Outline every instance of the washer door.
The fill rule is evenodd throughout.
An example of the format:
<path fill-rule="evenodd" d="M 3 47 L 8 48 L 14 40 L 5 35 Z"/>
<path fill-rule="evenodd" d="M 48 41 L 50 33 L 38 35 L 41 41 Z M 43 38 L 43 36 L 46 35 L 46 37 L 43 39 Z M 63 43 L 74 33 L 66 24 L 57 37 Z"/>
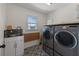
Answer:
<path fill-rule="evenodd" d="M 65 47 L 72 48 L 76 47 L 77 43 L 77 41 L 76 37 L 73 35 L 74 34 L 68 31 L 62 30 L 64 31 L 60 31 L 56 32 L 54 37 L 57 42 L 58 43 L 63 46 Z"/>
<path fill-rule="evenodd" d="M 44 38 L 49 40 L 50 38 L 50 30 L 46 29 L 43 33 L 43 36 Z"/>

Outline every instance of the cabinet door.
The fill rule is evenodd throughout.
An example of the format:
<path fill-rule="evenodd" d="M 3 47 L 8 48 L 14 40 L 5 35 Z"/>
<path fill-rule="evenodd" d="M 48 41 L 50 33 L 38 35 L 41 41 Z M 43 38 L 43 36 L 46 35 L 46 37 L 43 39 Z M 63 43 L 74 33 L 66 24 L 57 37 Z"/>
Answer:
<path fill-rule="evenodd" d="M 20 56 L 24 55 L 24 36 L 20 36 L 16 37 L 16 56 Z"/>
<path fill-rule="evenodd" d="M 11 38 L 5 38 L 5 46 L 6 44 L 5 51 L 5 56 L 15 56 L 15 38 L 13 37 Z"/>

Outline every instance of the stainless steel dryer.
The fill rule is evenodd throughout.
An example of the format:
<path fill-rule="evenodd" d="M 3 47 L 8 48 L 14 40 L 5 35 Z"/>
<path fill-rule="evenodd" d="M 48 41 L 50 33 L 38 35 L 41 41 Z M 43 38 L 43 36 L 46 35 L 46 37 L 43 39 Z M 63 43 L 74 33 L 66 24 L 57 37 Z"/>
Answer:
<path fill-rule="evenodd" d="M 63 25 L 59 26 L 55 26 L 55 30 L 54 39 L 54 55 L 58 55 L 57 54 L 59 55 L 66 56 L 77 56 L 79 51 L 78 52 L 79 48 L 79 25 Z"/>
<path fill-rule="evenodd" d="M 45 25 L 47 26 L 44 26 L 43 31 L 43 50 L 49 54 L 51 57 L 53 54 L 53 45 L 54 43 L 53 42 L 53 37 L 54 39 L 53 35 L 54 36 L 52 29 L 53 31 L 54 29 L 55 28 L 49 25 Z"/>

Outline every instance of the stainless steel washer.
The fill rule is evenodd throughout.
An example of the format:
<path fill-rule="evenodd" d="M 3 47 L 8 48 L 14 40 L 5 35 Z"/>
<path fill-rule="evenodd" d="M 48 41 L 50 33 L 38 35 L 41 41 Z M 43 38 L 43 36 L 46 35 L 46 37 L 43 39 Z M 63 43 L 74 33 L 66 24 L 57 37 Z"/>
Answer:
<path fill-rule="evenodd" d="M 54 34 L 53 35 L 54 30 L 53 32 L 54 28 L 53 26 L 46 25 L 48 26 L 44 26 L 43 33 L 43 50 L 48 53 L 48 54 L 52 56 L 53 54 L 53 46 L 54 42 L 53 44 L 54 39 L 53 41 L 54 36 L 53 38 Z"/>
<path fill-rule="evenodd" d="M 65 56 L 77 56 L 78 55 L 79 45 L 78 41 L 79 41 L 78 33 L 79 31 L 79 25 L 62 25 L 60 26 L 55 26 L 55 30 L 54 39 L 54 49 L 57 53 L 58 51 L 58 54 Z M 54 54 L 55 56 L 55 53 Z"/>

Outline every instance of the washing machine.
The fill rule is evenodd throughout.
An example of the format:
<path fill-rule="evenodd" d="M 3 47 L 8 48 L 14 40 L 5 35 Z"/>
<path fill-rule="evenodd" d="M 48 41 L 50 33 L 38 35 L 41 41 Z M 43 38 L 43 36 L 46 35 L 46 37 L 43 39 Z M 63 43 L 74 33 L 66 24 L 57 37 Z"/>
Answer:
<path fill-rule="evenodd" d="M 54 39 L 53 41 L 54 37 L 52 36 L 54 36 L 53 32 L 54 28 L 53 26 L 47 25 L 45 27 L 44 25 L 43 32 L 43 49 L 47 54 L 48 52 L 48 55 L 52 56 L 53 54 L 53 46 L 54 42 L 53 44 Z"/>
<path fill-rule="evenodd" d="M 57 25 L 59 26 L 55 26 L 55 30 L 54 39 L 54 53 L 55 57 L 56 55 L 63 56 L 75 56 L 79 55 L 79 50 L 78 52 L 79 48 L 79 25 Z"/>

